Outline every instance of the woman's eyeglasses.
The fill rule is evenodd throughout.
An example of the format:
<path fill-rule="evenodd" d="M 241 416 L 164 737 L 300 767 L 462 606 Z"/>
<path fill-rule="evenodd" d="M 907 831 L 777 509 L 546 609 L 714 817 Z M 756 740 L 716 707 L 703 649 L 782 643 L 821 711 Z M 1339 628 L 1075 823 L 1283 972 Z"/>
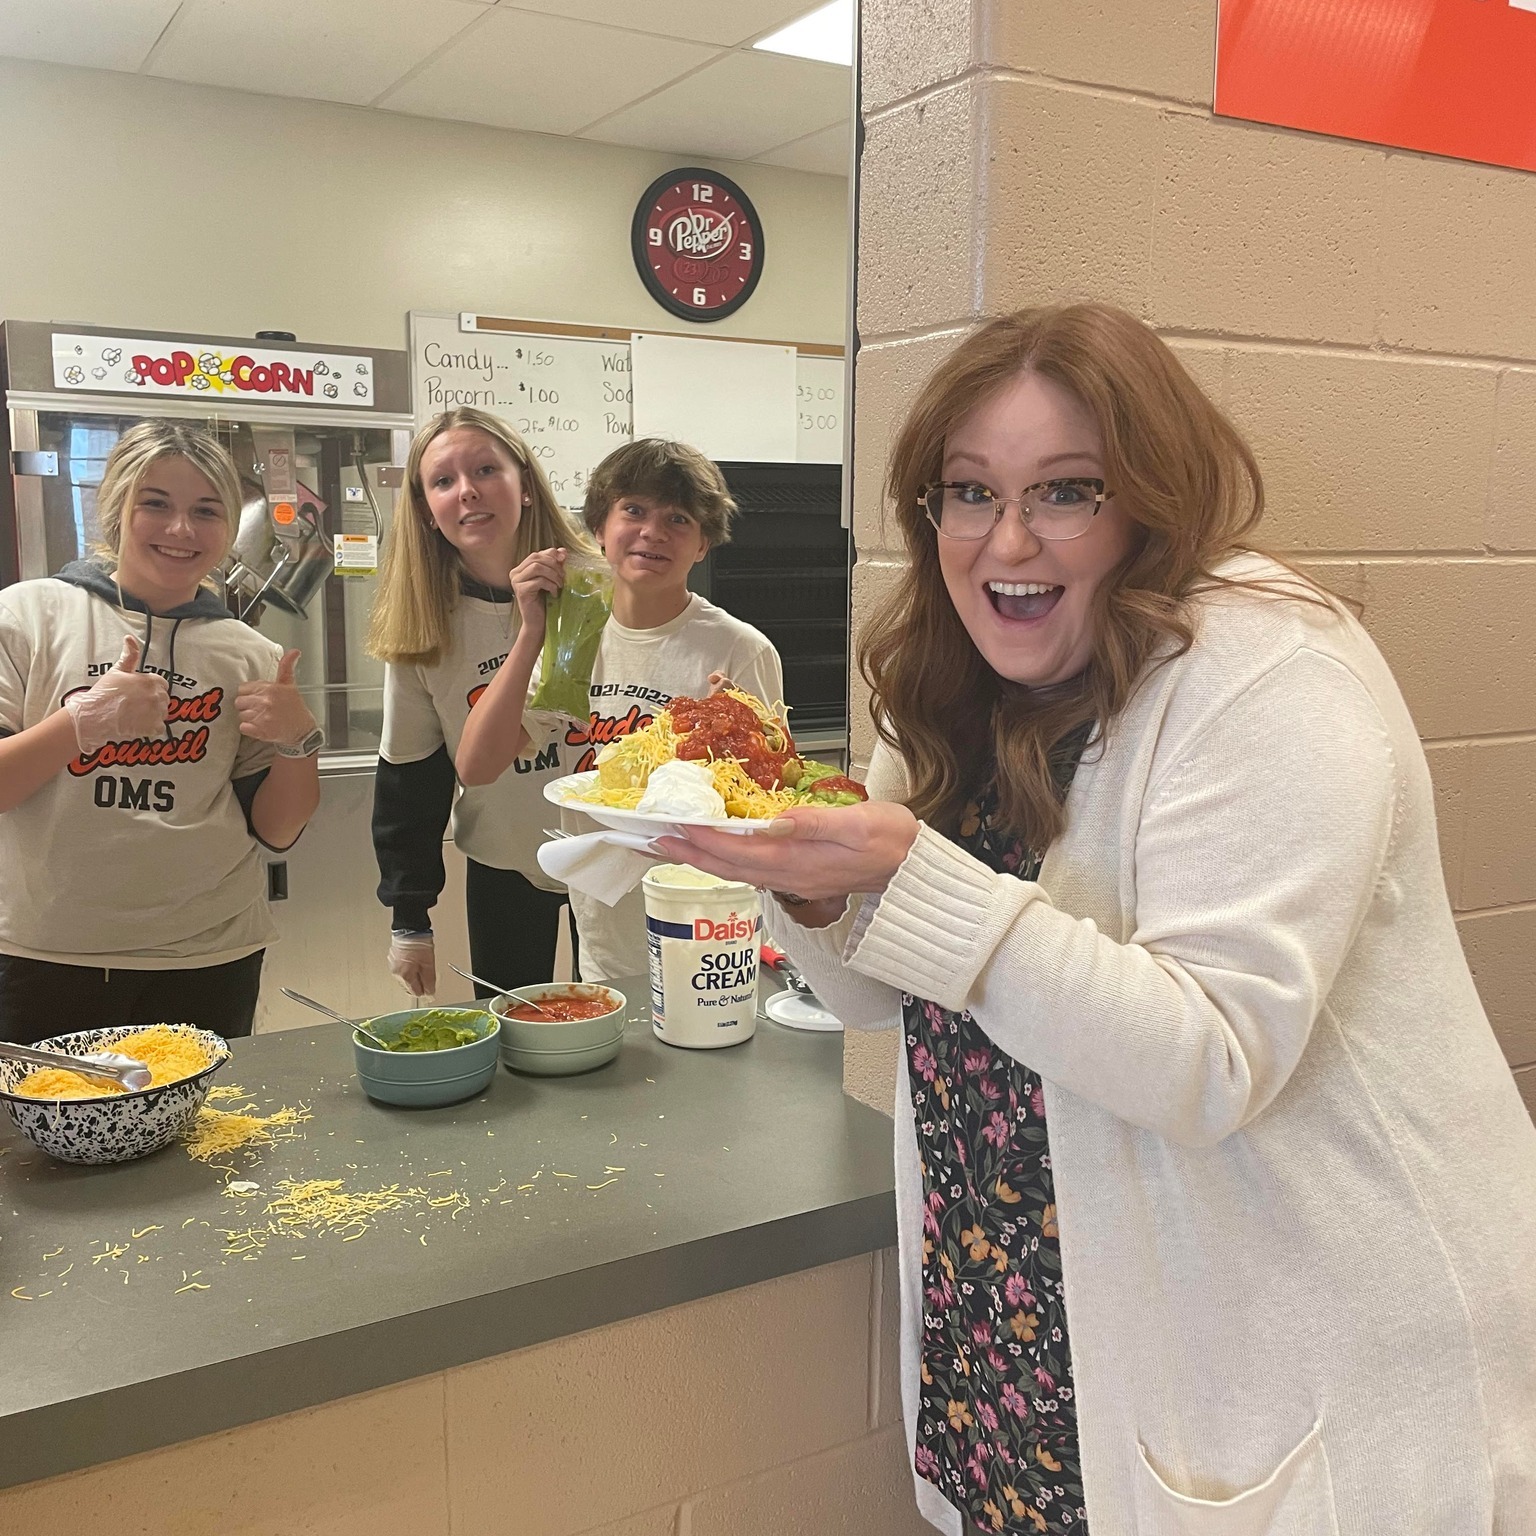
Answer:
<path fill-rule="evenodd" d="M 1044 481 L 1028 487 L 1015 498 L 998 497 L 988 486 L 975 482 L 937 482 L 924 487 L 919 498 L 928 518 L 940 534 L 956 540 L 978 540 L 989 536 L 1009 505 L 1016 504 L 1026 525 L 1042 540 L 1068 540 L 1084 535 L 1102 504 L 1112 496 L 1101 479 L 1073 477 Z"/>

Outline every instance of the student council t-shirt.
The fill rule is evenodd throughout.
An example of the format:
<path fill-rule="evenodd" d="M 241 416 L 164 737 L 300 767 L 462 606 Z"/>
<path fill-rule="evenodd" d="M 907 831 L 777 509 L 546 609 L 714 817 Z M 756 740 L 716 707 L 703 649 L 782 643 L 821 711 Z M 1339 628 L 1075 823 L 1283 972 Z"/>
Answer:
<path fill-rule="evenodd" d="M 168 618 L 127 609 L 101 594 L 117 590 L 91 562 L 77 562 L 60 577 L 23 581 L 0 592 L 0 735 L 18 734 L 50 717 L 71 693 L 91 686 L 118 662 L 126 634 L 144 642 L 143 670 L 158 672 L 169 682 L 170 702 L 163 736 L 112 741 L 77 757 L 0 820 L 0 952 L 39 961 L 129 970 L 191 969 L 227 963 L 265 947 L 276 935 L 266 900 L 263 861 L 233 786 L 271 764 L 274 748 L 241 735 L 233 701 L 243 683 L 275 678 L 281 648 L 238 620 L 206 592 Z"/>
<path fill-rule="evenodd" d="M 725 673 L 737 687 L 771 704 L 783 699 L 782 663 L 771 642 L 761 632 L 694 593 L 682 614 L 656 629 L 634 630 L 610 620 L 603 635 L 589 696 L 589 720 L 584 722 L 565 721 L 561 741 L 569 772 L 590 770 L 601 747 L 650 723 L 658 710 L 677 697 L 699 697 L 709 693 L 711 673 Z M 581 974 L 586 981 L 646 974 L 648 968 L 643 901 L 638 889 L 611 907 L 573 890 L 569 899 L 578 924 Z M 567 830 L 592 830 L 595 824 L 581 814 L 565 811 L 561 814 Z"/>
<path fill-rule="evenodd" d="M 470 711 L 502 665 L 518 630 L 516 604 L 461 595 L 454 610 L 451 649 L 436 666 L 390 665 L 386 673 L 382 758 L 392 763 L 420 762 L 446 743 L 450 757 L 455 757 Z M 494 783 L 459 789 L 451 821 L 455 843 L 466 856 L 489 867 L 516 870 L 541 889 L 562 890 L 538 865 L 536 855 L 547 828 L 558 824 L 559 811 L 542 797 L 545 785 L 568 770 L 560 739 L 564 727 L 551 722 L 537 733 L 528 755 L 516 759 Z"/>

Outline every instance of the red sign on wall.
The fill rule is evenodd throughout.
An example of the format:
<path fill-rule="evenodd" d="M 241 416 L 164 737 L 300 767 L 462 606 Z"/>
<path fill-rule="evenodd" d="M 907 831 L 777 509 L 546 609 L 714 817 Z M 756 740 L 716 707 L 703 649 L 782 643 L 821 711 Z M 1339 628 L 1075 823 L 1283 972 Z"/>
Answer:
<path fill-rule="evenodd" d="M 1487 163 L 1536 171 L 1536 0 L 1220 0 L 1215 105 L 1217 114 Z"/>

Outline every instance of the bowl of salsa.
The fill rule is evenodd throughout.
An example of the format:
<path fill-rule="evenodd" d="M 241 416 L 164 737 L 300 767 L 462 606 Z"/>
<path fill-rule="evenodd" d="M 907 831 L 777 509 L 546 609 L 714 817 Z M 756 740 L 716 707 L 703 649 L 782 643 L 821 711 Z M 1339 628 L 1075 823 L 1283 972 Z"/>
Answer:
<path fill-rule="evenodd" d="M 503 1017 L 519 1022 L 540 1024 L 565 1023 L 606 1018 L 623 1007 L 622 995 L 609 993 L 608 989 L 594 987 L 587 989 L 571 986 L 560 992 L 548 992 L 535 999 L 523 999 L 520 994 L 513 994 Z"/>
<path fill-rule="evenodd" d="M 602 1065 L 617 1055 L 622 1039 L 628 1002 L 622 993 L 605 985 L 582 983 L 548 983 L 521 988 L 494 998 L 489 1006 L 501 1023 L 501 1054 L 503 1062 L 514 1070 L 543 1075 L 566 1075 Z"/>

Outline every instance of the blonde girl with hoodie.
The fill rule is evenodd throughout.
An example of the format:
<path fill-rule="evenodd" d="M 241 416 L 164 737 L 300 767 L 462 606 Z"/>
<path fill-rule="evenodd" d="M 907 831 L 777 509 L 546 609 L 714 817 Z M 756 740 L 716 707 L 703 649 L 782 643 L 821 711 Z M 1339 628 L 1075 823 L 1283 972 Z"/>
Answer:
<path fill-rule="evenodd" d="M 124 433 L 107 460 L 97 496 L 98 555 L 0 591 L 0 896 L 0 1037 L 25 1044 L 68 1030 L 132 1023 L 187 1022 L 232 1037 L 251 1033 L 265 946 L 276 936 L 267 906 L 260 849 L 284 850 L 296 841 L 319 801 L 316 753 L 324 738 L 293 681 L 298 659 L 235 618 L 206 584 L 229 550 L 241 502 L 236 466 L 214 437 L 184 422 L 144 421 Z"/>

